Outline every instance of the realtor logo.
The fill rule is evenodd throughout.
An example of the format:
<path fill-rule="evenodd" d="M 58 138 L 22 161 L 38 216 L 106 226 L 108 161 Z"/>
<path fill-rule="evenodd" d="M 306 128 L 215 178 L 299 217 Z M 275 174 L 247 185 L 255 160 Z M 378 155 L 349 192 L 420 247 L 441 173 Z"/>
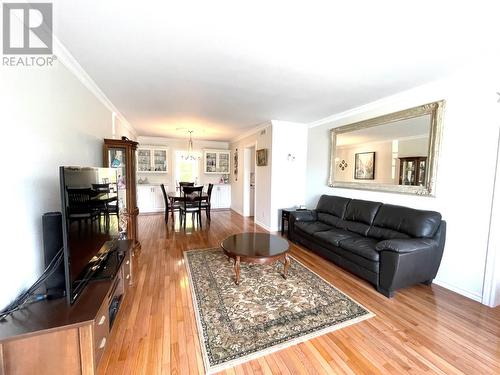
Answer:
<path fill-rule="evenodd" d="M 37 55 L 43 55 L 52 54 L 53 41 L 52 38 L 53 16 L 51 3 L 33 3 L 29 4 L 23 3 L 3 3 L 3 55 L 28 55 L 32 54 Z"/>

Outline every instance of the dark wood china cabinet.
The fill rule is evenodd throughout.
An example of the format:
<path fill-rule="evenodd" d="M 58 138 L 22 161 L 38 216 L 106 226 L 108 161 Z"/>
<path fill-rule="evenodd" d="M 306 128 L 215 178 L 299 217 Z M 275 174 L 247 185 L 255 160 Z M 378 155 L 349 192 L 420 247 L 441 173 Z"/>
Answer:
<path fill-rule="evenodd" d="M 399 158 L 400 165 L 399 174 L 399 185 L 424 186 L 426 182 L 426 171 L 427 157 L 405 157 L 403 158 Z"/>
<path fill-rule="evenodd" d="M 140 250 L 140 244 L 138 240 L 137 218 L 139 211 L 137 206 L 136 189 L 136 152 L 138 143 L 127 139 L 104 139 L 104 160 L 104 166 L 118 169 L 118 186 L 119 206 L 123 213 L 127 221 L 126 226 L 126 232 L 127 238 L 134 241 L 136 250 Z"/>

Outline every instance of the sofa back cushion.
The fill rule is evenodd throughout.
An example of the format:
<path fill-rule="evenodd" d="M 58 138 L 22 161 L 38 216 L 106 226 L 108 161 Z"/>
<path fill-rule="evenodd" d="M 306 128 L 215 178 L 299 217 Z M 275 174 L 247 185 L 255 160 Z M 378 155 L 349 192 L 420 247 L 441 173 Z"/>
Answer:
<path fill-rule="evenodd" d="M 319 221 L 337 228 L 344 228 L 345 226 L 343 223 L 344 221 L 336 216 L 331 214 L 320 212 L 318 212 L 317 215 L 318 221 Z"/>
<path fill-rule="evenodd" d="M 382 203 L 378 202 L 369 201 L 353 199 L 349 202 L 344 219 L 348 221 L 353 221 L 366 224 L 371 225 Z"/>
<path fill-rule="evenodd" d="M 317 212 L 332 215 L 338 218 L 343 219 L 346 211 L 347 206 L 351 199 L 336 196 L 322 195 L 319 200 L 316 209 Z"/>
<path fill-rule="evenodd" d="M 344 218 L 343 229 L 346 229 L 352 232 L 367 236 L 371 225 L 376 214 L 382 203 L 362 200 L 352 199 L 348 204 Z"/>
<path fill-rule="evenodd" d="M 441 222 L 441 214 L 437 212 L 420 210 L 394 205 L 384 204 L 379 210 L 373 222 L 373 226 L 368 233 L 370 237 L 387 239 L 415 237 L 419 238 L 424 237 L 433 237 L 437 230 Z"/>

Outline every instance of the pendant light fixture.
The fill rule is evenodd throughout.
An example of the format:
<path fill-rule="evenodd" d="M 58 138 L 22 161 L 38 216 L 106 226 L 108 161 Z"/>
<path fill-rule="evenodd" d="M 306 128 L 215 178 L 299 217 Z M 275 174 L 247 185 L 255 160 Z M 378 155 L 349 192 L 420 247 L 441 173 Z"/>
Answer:
<path fill-rule="evenodd" d="M 188 130 L 189 136 L 188 146 L 187 150 L 187 154 L 181 157 L 185 160 L 194 160 L 198 159 L 193 155 L 193 148 L 192 133 L 195 131 L 193 130 Z"/>

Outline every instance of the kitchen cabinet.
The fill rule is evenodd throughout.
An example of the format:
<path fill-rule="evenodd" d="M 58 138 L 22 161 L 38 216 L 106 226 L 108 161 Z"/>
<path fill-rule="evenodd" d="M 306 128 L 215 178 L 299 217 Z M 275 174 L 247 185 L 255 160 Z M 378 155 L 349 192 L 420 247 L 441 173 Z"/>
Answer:
<path fill-rule="evenodd" d="M 231 185 L 227 184 L 215 184 L 212 191 L 211 202 L 211 209 L 229 209 L 231 206 Z"/>
<path fill-rule="evenodd" d="M 209 174 L 230 174 L 230 150 L 208 150 L 204 150 L 204 173 Z"/>
<path fill-rule="evenodd" d="M 137 172 L 142 173 L 167 173 L 168 169 L 167 148 L 156 147 L 152 146 L 151 147 L 145 146 L 143 147 L 139 147 L 137 151 Z"/>
<path fill-rule="evenodd" d="M 139 213 L 163 212 L 165 208 L 165 203 L 164 199 L 163 194 L 159 185 L 145 185 L 137 184 L 137 202 L 139 209 Z M 169 187 L 165 186 L 167 192 Z"/>

